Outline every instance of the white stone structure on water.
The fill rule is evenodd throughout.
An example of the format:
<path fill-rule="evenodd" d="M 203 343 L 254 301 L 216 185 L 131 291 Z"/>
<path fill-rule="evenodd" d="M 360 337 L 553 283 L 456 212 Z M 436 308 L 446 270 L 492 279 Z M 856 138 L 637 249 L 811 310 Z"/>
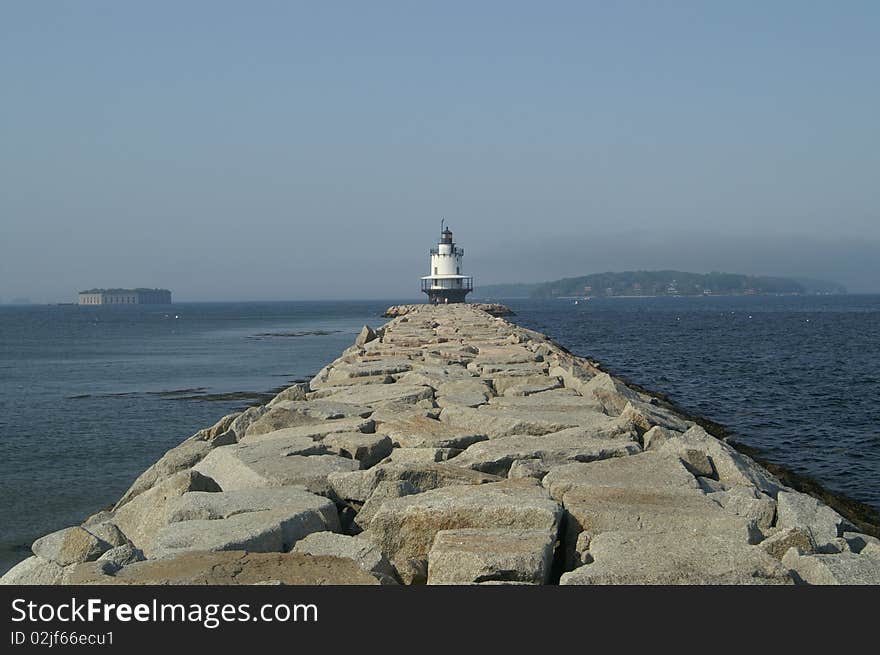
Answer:
<path fill-rule="evenodd" d="M 441 235 L 439 243 L 430 251 L 430 274 L 421 278 L 421 288 L 423 293 L 427 294 L 429 303 L 434 304 L 463 303 L 468 293 L 473 290 L 473 277 L 462 274 L 464 250 L 455 244 L 452 233 L 448 227 L 444 229 L 441 220 Z"/>
<path fill-rule="evenodd" d="M 365 327 L 353 345 L 306 384 L 293 385 L 267 404 L 225 417 L 181 443 L 143 473 L 114 507 L 33 542 L 33 555 L 7 573 L 1 582 L 15 584 L 566 584 L 880 584 L 880 540 L 859 532 L 826 504 L 788 488 L 766 470 L 659 401 L 629 387 L 539 334 L 465 304 L 392 308 L 393 319 L 377 330 Z"/>

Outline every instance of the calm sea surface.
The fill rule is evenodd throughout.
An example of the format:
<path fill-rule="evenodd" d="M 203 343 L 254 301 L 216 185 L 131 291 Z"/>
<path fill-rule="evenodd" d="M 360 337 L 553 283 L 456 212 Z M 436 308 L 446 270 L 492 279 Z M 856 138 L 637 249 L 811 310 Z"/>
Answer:
<path fill-rule="evenodd" d="M 66 306 L 0 307 L 0 571 L 27 555 L 27 546 L 36 536 L 75 523 L 118 498 L 144 468 L 193 432 L 254 401 L 254 395 L 308 377 L 341 353 L 364 323 L 378 325 L 388 301 L 349 302 L 211 303 L 176 304 L 169 307 L 88 307 Z M 827 486 L 880 509 L 880 296 L 801 297 L 685 298 L 592 300 L 588 302 L 509 300 L 517 323 L 545 332 L 575 353 L 597 359 L 618 375 L 668 395 L 686 409 L 725 424 L 736 439 L 764 450 L 765 457 L 820 479 Z"/>

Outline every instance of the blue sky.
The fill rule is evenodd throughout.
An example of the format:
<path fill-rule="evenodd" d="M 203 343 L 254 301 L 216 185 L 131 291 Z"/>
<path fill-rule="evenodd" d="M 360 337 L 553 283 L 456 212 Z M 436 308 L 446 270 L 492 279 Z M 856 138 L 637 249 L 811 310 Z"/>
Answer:
<path fill-rule="evenodd" d="M 664 268 L 828 277 L 859 291 L 880 291 L 880 4 L 873 2 L 364 3 L 224 2 L 6 2 L 0 8 L 0 300 L 24 295 L 40 301 L 69 300 L 76 289 L 97 286 L 168 286 L 181 299 L 379 298 L 415 295 L 442 216 L 454 229 L 478 282 L 533 281 L 606 270 Z"/>

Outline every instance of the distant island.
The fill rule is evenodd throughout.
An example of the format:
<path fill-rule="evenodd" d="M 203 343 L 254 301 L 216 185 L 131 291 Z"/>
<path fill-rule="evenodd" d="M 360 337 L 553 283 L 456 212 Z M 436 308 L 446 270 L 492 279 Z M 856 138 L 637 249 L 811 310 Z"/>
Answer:
<path fill-rule="evenodd" d="M 479 287 L 479 297 L 518 298 L 614 297 L 697 296 L 707 295 L 827 295 L 848 293 L 844 286 L 834 282 L 810 279 L 757 276 L 717 272 L 705 274 L 667 270 L 663 271 L 635 271 L 599 273 L 541 283 L 523 283 L 488 285 Z"/>

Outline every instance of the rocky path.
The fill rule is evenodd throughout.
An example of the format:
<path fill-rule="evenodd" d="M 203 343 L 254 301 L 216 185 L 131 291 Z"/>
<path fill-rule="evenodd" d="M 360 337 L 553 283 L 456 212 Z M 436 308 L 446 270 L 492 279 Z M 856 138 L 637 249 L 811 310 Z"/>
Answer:
<path fill-rule="evenodd" d="M 880 540 L 857 532 L 843 517 L 813 498 L 787 488 L 763 468 L 649 396 L 637 392 L 544 337 L 469 305 L 395 307 L 395 318 L 377 331 L 365 327 L 353 345 L 306 384 L 290 387 L 266 405 L 225 417 L 181 443 L 143 473 L 112 509 L 35 541 L 32 556 L 8 572 L 1 582 L 16 584 L 815 584 L 880 583 Z"/>

